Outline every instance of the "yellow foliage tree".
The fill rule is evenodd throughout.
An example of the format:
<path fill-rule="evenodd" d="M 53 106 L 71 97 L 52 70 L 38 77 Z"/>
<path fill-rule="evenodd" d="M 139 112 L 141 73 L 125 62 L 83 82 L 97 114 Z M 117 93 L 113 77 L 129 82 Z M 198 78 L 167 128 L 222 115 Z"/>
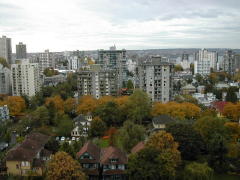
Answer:
<path fill-rule="evenodd" d="M 223 111 L 223 115 L 228 118 L 233 120 L 234 121 L 239 121 L 240 117 L 240 103 L 235 104 L 231 103 L 229 103 L 225 105 Z"/>
<path fill-rule="evenodd" d="M 25 101 L 22 97 L 18 96 L 9 96 L 3 99 L 5 100 L 1 101 L 0 100 L 0 105 L 7 105 L 9 109 L 11 117 L 12 116 L 22 116 L 23 114 L 24 109 L 25 111 L 26 106 Z"/>
<path fill-rule="evenodd" d="M 73 98 L 69 98 L 65 100 L 64 105 L 64 110 L 66 113 L 70 113 L 71 112 L 75 109 L 76 105 L 76 100 Z"/>
<path fill-rule="evenodd" d="M 56 96 L 47 98 L 45 102 L 45 104 L 48 108 L 48 106 L 52 106 L 53 105 L 55 109 L 56 109 L 59 114 L 64 114 L 64 102 L 60 96 L 58 95 Z"/>
<path fill-rule="evenodd" d="M 173 137 L 171 134 L 164 131 L 159 131 L 159 132 L 152 134 L 146 143 L 146 147 L 152 148 L 157 150 L 161 153 L 171 154 L 171 157 L 174 161 L 174 167 L 177 167 L 181 160 L 181 156 L 179 151 L 178 150 L 178 146 L 179 146 L 177 142 L 175 142 Z"/>
<path fill-rule="evenodd" d="M 47 166 L 47 179 L 52 180 L 61 180 L 59 179 L 70 180 L 74 179 L 85 180 L 86 178 L 86 177 L 82 170 L 81 165 L 69 155 L 65 152 L 57 152 L 49 162 Z"/>
<path fill-rule="evenodd" d="M 122 111 L 127 110 L 129 101 L 129 96 L 121 96 L 114 99 L 114 100 L 118 106 L 121 112 Z"/>
<path fill-rule="evenodd" d="M 161 114 L 166 114 L 172 117 L 174 117 L 178 119 L 182 120 L 186 118 L 189 119 L 196 118 L 198 117 L 201 110 L 199 107 L 194 104 L 186 102 L 180 103 L 175 102 L 171 102 L 164 104 L 158 102 L 156 103 L 155 103 L 152 109 L 152 115 L 154 116 L 163 115 Z"/>
<path fill-rule="evenodd" d="M 91 96 L 89 95 L 85 96 L 84 96 L 80 98 L 79 105 L 77 107 L 77 114 L 85 114 L 85 115 L 89 113 L 91 113 L 96 109 L 97 105 L 97 100 Z"/>

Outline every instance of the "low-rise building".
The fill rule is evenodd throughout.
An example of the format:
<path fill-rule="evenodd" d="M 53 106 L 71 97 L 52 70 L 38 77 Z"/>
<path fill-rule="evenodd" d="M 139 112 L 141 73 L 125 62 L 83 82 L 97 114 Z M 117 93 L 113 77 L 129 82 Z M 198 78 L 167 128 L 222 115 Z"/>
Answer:
<path fill-rule="evenodd" d="M 187 85 L 183 87 L 182 87 L 181 91 L 182 89 L 182 94 L 186 95 L 190 95 L 191 94 L 196 93 L 196 89 L 193 85 L 189 84 Z"/>
<path fill-rule="evenodd" d="M 59 75 L 55 75 L 50 77 L 44 77 L 44 86 L 55 86 L 60 83 L 65 82 L 67 80 L 67 76 L 62 74 L 57 74 Z"/>
<path fill-rule="evenodd" d="M 198 102 L 198 103 L 203 105 L 207 107 L 211 106 L 211 103 L 215 101 L 216 101 L 216 95 L 215 95 L 212 93 L 203 94 L 201 93 L 194 93 L 192 96 L 199 101 Z"/>
<path fill-rule="evenodd" d="M 40 133 L 32 133 L 28 135 L 22 143 L 17 145 L 8 151 L 6 157 L 6 161 L 7 173 L 12 175 L 25 176 L 42 176 L 44 172 L 46 163 L 51 157 L 51 152 L 43 148 L 48 141 L 49 140 L 49 136 L 44 135 Z"/>
<path fill-rule="evenodd" d="M 127 155 L 127 154 L 123 152 L 119 149 L 111 146 L 106 148 L 100 148 L 88 141 L 81 149 L 77 154 L 77 156 L 85 172 L 88 176 L 90 180 L 100 179 L 100 178 L 104 180 L 115 179 L 123 180 L 127 179 L 126 172 L 126 165 L 128 160 Z"/>
<path fill-rule="evenodd" d="M 92 120 L 92 116 L 91 114 L 85 115 L 79 114 L 81 115 L 79 115 L 75 118 L 73 119 L 74 123 L 74 128 L 71 132 L 71 136 L 73 137 L 77 137 L 84 136 L 84 137 L 88 136 L 88 131 Z"/>
<path fill-rule="evenodd" d="M 157 116 L 152 119 L 153 128 L 152 132 L 153 131 L 163 130 L 166 129 L 166 125 L 175 121 L 174 119 L 167 115 L 159 115 L 161 116 Z"/>

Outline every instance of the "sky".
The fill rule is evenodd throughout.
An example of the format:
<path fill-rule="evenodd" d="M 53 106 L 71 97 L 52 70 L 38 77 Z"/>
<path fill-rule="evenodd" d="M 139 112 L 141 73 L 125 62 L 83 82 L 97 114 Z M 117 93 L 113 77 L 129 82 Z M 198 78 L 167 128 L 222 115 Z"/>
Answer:
<path fill-rule="evenodd" d="M 51 51 L 80 50 L 86 50 L 107 49 L 115 43 L 118 49 L 155 49 L 178 48 L 240 48 L 240 0 L 0 0 L 0 36 L 5 35 L 12 39 L 12 48 L 15 53 L 15 45 L 19 42 L 26 43 L 28 52 L 43 52 L 46 48 Z"/>

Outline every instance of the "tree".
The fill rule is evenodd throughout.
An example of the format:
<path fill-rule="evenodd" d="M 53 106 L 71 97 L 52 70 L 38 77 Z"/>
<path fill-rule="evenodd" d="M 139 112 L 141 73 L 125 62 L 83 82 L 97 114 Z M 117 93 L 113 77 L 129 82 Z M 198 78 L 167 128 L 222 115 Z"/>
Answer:
<path fill-rule="evenodd" d="M 36 127 L 44 126 L 45 125 L 49 125 L 50 121 L 49 113 L 47 108 L 45 106 L 41 106 L 39 107 L 30 115 L 32 120 L 33 125 Z"/>
<path fill-rule="evenodd" d="M 64 103 L 64 109 L 65 113 L 71 113 L 75 110 L 76 104 L 76 99 L 72 98 L 69 98 L 65 100 Z"/>
<path fill-rule="evenodd" d="M 236 89 L 233 87 L 229 87 L 227 91 L 226 100 L 226 101 L 230 102 L 235 103 L 238 101 L 237 96 L 235 92 L 236 92 Z"/>
<path fill-rule="evenodd" d="M 204 143 L 200 134 L 196 132 L 193 128 L 191 124 L 177 123 L 173 124 L 168 125 L 166 131 L 170 133 L 171 133 L 175 140 L 176 141 L 179 143 L 179 148 L 178 148 L 181 153 L 182 158 L 186 160 L 196 160 L 199 154 L 200 155 L 201 154 L 201 150 L 204 149 Z"/>
<path fill-rule="evenodd" d="M 183 71 L 183 67 L 180 65 L 175 65 L 174 68 L 175 73 L 176 72 Z"/>
<path fill-rule="evenodd" d="M 180 153 L 177 148 L 178 148 L 178 144 L 174 140 L 172 136 L 164 131 L 161 131 L 152 135 L 151 135 L 143 149 L 137 153 L 130 156 L 128 166 L 128 173 L 131 179 L 144 179 L 148 180 L 161 179 L 166 179 L 173 178 L 176 174 L 176 168 L 181 160 Z"/>
<path fill-rule="evenodd" d="M 143 126 L 135 124 L 131 121 L 125 121 L 122 128 L 121 127 L 117 135 L 120 142 L 119 142 L 121 147 L 127 152 L 131 152 L 129 151 L 139 142 L 144 140 L 145 136 L 145 128 Z"/>
<path fill-rule="evenodd" d="M 91 123 L 89 131 L 89 135 L 92 137 L 100 137 L 104 135 L 104 133 L 106 130 L 107 129 L 106 126 L 105 122 L 103 121 L 98 117 L 94 117 L 94 118 Z"/>
<path fill-rule="evenodd" d="M 54 153 L 54 154 L 58 151 L 60 146 L 59 147 L 59 142 L 57 141 L 53 138 L 52 138 L 45 144 L 45 148 L 50 151 Z"/>
<path fill-rule="evenodd" d="M 198 180 L 196 179 L 203 180 L 211 180 L 213 177 L 213 172 L 214 172 L 212 168 L 211 168 L 205 163 L 202 164 L 202 163 L 193 162 L 185 166 L 184 173 L 184 180 Z"/>
<path fill-rule="evenodd" d="M 203 82 L 203 78 L 200 74 L 196 74 L 195 80 L 196 79 L 198 83 L 202 83 Z"/>
<path fill-rule="evenodd" d="M 149 118 L 150 114 L 151 107 L 151 103 L 149 98 L 147 94 L 144 92 L 140 90 L 135 90 L 133 94 L 129 97 L 128 108 L 128 119 L 129 119 L 136 123 L 141 124 L 145 119 Z"/>
<path fill-rule="evenodd" d="M 80 98 L 79 105 L 77 107 L 77 114 L 82 114 L 87 115 L 85 114 L 91 113 L 96 109 L 97 105 L 97 100 L 91 96 L 87 95 L 88 96 L 84 96 Z"/>
<path fill-rule="evenodd" d="M 82 169 L 79 163 L 66 153 L 64 152 L 59 152 L 55 154 L 49 162 L 47 166 L 47 179 L 52 180 L 66 179 L 65 180 L 79 179 L 83 180 L 87 178 L 86 177 L 82 170 Z"/>
<path fill-rule="evenodd" d="M 58 122 L 57 123 L 58 125 L 57 130 L 57 134 L 60 136 L 66 136 L 70 135 L 71 132 L 73 128 L 73 121 L 66 115 L 62 115 L 64 116 L 58 116 L 57 118 Z"/>
<path fill-rule="evenodd" d="M 6 59 L 5 59 L 1 57 L 0 58 L 0 64 L 2 64 L 4 68 L 5 67 L 10 68 L 9 64 L 7 63 Z"/>
<path fill-rule="evenodd" d="M 134 87 L 133 82 L 130 80 L 128 80 L 127 83 L 127 88 L 129 89 L 133 89 Z"/>
<path fill-rule="evenodd" d="M 64 102 L 62 98 L 58 95 L 56 96 L 47 98 L 45 104 L 47 107 L 51 106 L 49 105 L 54 106 L 55 110 L 56 108 L 57 113 L 62 114 L 64 114 Z"/>
<path fill-rule="evenodd" d="M 3 101 L 0 101 L 0 105 L 8 105 L 8 106 L 10 113 L 11 116 L 21 116 L 25 113 L 22 112 L 26 109 L 26 105 L 25 102 L 23 98 L 19 96 L 10 96 L 6 97 Z"/>
<path fill-rule="evenodd" d="M 156 103 L 155 103 L 152 109 L 152 115 L 155 116 L 166 114 L 172 117 L 174 117 L 181 120 L 188 119 L 195 119 L 199 116 L 201 109 L 196 105 L 191 103 L 185 102 L 181 103 L 171 102 L 164 104 L 158 102 Z"/>
<path fill-rule="evenodd" d="M 108 127 L 113 126 L 120 126 L 122 123 L 119 115 L 120 113 L 119 108 L 118 110 L 118 106 L 114 101 L 110 101 L 108 102 L 103 104 L 97 107 L 95 111 L 94 110 L 94 115 L 97 116 L 98 116 L 105 122 Z"/>
<path fill-rule="evenodd" d="M 43 73 L 44 73 L 45 76 L 50 77 L 56 75 L 60 74 L 59 73 L 58 71 L 53 69 L 54 68 L 46 68 Z"/>
<path fill-rule="evenodd" d="M 234 121 L 238 122 L 240 119 L 240 103 L 235 104 L 231 103 L 227 103 L 224 107 L 223 111 L 223 115 L 228 118 L 232 120 L 233 121 Z"/>

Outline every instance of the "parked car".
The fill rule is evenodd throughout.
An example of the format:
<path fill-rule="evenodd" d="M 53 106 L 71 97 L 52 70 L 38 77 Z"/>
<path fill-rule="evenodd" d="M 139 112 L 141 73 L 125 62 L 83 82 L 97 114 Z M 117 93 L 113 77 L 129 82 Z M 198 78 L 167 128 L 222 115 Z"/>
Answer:
<path fill-rule="evenodd" d="M 60 139 L 60 137 L 56 137 L 56 141 L 59 141 Z"/>
<path fill-rule="evenodd" d="M 74 137 L 72 137 L 72 141 L 75 141 L 77 139 Z"/>
<path fill-rule="evenodd" d="M 65 136 L 61 137 L 61 141 L 65 141 L 65 137 L 63 137 Z"/>

